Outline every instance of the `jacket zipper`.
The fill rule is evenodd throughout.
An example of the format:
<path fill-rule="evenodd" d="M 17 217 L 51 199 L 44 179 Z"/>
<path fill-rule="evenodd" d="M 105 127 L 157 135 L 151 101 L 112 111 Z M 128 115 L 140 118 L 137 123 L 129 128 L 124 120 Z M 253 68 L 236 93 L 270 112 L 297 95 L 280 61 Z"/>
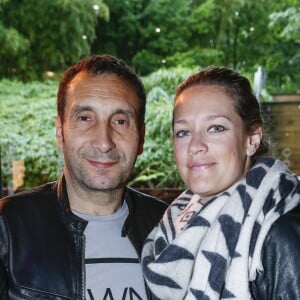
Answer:
<path fill-rule="evenodd" d="M 86 282 L 85 265 L 85 237 L 83 234 L 80 236 L 80 240 L 81 254 L 82 252 L 81 259 L 81 275 L 82 273 L 81 280 L 81 299 L 84 300 L 85 300 Z"/>

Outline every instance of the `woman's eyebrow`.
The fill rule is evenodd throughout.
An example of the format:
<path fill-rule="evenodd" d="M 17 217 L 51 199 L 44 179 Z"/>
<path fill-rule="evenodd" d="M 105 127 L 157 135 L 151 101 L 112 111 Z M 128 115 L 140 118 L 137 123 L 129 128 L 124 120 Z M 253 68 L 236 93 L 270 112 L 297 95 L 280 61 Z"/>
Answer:
<path fill-rule="evenodd" d="M 204 118 L 209 121 L 213 121 L 219 118 L 224 118 L 229 121 L 232 122 L 232 121 L 229 116 L 223 115 L 209 115 Z M 184 119 L 179 119 L 175 121 L 174 124 L 184 124 L 188 122 L 188 120 Z"/>
<path fill-rule="evenodd" d="M 206 119 L 211 121 L 219 118 L 224 118 L 231 122 L 230 116 L 229 118 L 227 115 L 208 115 Z"/>

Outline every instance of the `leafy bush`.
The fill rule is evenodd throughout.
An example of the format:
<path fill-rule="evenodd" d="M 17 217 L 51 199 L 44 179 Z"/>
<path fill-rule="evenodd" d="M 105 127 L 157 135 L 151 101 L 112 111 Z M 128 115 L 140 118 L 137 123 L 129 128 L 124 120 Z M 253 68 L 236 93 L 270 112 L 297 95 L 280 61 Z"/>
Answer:
<path fill-rule="evenodd" d="M 12 170 L 11 165 L 13 160 L 24 160 L 25 164 L 25 188 L 31 187 L 49 181 L 55 180 L 61 169 L 61 161 L 59 153 L 57 149 L 54 132 L 55 102 L 57 86 L 57 82 L 49 82 L 45 83 L 35 82 L 25 84 L 17 81 L 2 80 L 0 83 L 0 120 L 1 132 L 0 136 L 1 142 L 1 155 L 2 173 L 4 186 L 11 188 L 11 178 Z"/>
<path fill-rule="evenodd" d="M 171 121 L 172 109 L 172 100 L 168 94 L 163 89 L 156 87 L 151 90 L 149 94 L 146 112 L 146 135 L 143 155 L 138 158 L 133 175 L 134 179 L 130 183 L 130 185 L 145 187 L 153 187 L 157 186 L 162 187 L 178 186 L 178 178 L 172 153 Z"/>
<path fill-rule="evenodd" d="M 61 71 L 67 66 L 81 58 L 91 53 L 91 43 L 95 40 L 96 34 L 96 27 L 99 19 L 109 20 L 109 7 L 101 0 L 87 0 L 83 1 L 79 0 L 67 0 L 36 1 L 32 0 L 20 1 L 11 1 L 0 1 L 0 40 L 1 44 L 0 55 L 1 59 L 0 72 L 0 77 L 18 78 L 26 81 L 36 79 L 41 79 L 45 71 Z M 93 8 L 96 4 L 98 9 Z"/>

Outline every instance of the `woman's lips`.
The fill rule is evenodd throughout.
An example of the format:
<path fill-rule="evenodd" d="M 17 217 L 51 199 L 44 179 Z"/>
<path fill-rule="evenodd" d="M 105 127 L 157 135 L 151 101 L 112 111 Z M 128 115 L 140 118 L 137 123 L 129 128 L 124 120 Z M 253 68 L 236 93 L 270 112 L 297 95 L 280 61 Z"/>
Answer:
<path fill-rule="evenodd" d="M 192 170 L 199 170 L 197 169 L 203 170 L 208 169 L 214 166 L 216 164 L 213 162 L 207 162 L 199 161 L 196 161 L 188 163 L 188 168 Z"/>

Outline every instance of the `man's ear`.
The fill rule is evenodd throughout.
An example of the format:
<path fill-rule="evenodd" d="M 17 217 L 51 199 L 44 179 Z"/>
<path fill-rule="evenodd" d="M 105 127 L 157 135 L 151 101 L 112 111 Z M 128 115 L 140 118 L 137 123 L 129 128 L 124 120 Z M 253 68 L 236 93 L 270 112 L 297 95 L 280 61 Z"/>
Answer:
<path fill-rule="evenodd" d="M 60 149 L 62 149 L 63 141 L 63 131 L 61 118 L 58 116 L 55 117 L 55 122 L 56 138 L 57 144 Z"/>
<path fill-rule="evenodd" d="M 145 124 L 144 122 L 140 129 L 140 139 L 139 143 L 138 150 L 137 154 L 140 155 L 142 154 L 143 150 L 144 143 L 145 137 Z"/>
<path fill-rule="evenodd" d="M 248 136 L 247 145 L 247 155 L 249 156 L 253 156 L 256 152 L 260 145 L 262 140 L 262 127 L 258 127 Z"/>

